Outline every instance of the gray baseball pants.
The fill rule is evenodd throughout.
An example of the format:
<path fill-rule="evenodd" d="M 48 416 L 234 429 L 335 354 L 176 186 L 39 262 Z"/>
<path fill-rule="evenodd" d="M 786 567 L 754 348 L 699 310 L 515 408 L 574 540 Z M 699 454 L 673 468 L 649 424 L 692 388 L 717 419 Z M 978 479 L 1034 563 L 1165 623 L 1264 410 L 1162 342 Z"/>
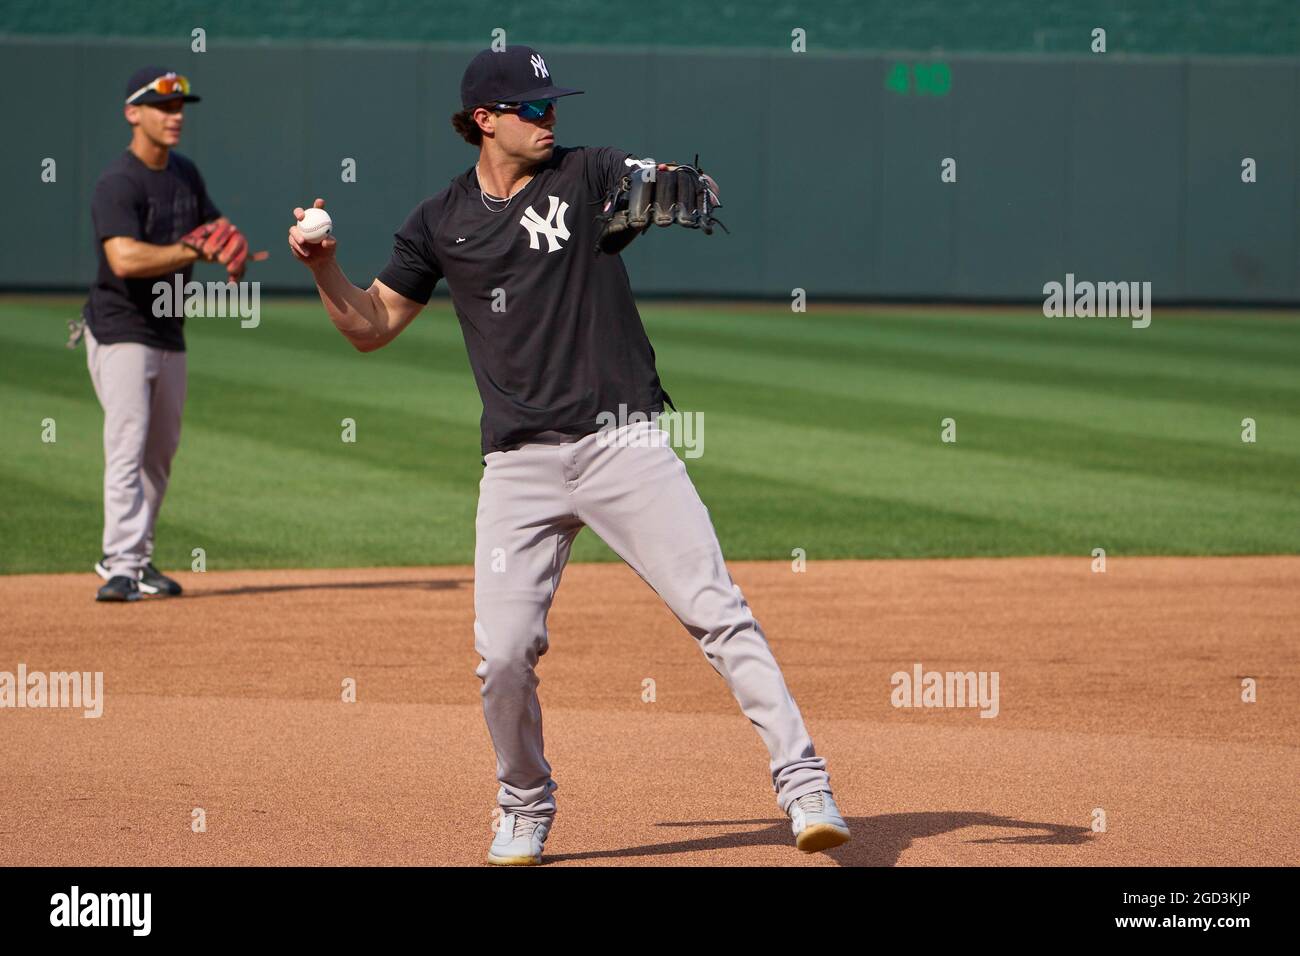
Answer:
<path fill-rule="evenodd" d="M 105 458 L 103 551 L 110 574 L 136 577 L 153 555 L 155 522 L 167 487 L 172 460 L 179 443 L 182 413 L 186 392 L 186 353 L 160 349 L 136 343 L 100 344 L 86 327 L 87 362 L 94 389 L 104 413 L 103 441 Z"/>
<path fill-rule="evenodd" d="M 485 718 L 497 757 L 498 801 L 505 812 L 537 817 L 555 813 L 554 784 L 545 754 L 535 666 L 548 647 L 546 618 L 575 536 L 588 525 L 656 591 L 697 642 L 707 661 L 727 684 L 769 751 L 772 783 L 782 813 L 800 795 L 829 788 L 829 778 L 760 627 L 727 570 L 709 515 L 663 429 L 650 421 L 575 438 L 555 435 L 486 455 L 476 518 L 475 591 L 475 645 Z"/>

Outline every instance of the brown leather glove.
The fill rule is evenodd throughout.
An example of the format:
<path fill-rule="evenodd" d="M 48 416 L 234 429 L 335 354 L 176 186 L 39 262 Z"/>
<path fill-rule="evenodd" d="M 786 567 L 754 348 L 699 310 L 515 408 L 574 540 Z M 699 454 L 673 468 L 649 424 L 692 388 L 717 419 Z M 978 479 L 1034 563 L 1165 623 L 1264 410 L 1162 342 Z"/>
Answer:
<path fill-rule="evenodd" d="M 194 250 L 206 261 L 214 261 L 226 267 L 230 281 L 237 281 L 242 277 L 248 261 L 264 261 L 270 254 L 264 251 L 249 254 L 246 237 L 224 217 L 197 227 L 181 239 L 181 243 Z"/>

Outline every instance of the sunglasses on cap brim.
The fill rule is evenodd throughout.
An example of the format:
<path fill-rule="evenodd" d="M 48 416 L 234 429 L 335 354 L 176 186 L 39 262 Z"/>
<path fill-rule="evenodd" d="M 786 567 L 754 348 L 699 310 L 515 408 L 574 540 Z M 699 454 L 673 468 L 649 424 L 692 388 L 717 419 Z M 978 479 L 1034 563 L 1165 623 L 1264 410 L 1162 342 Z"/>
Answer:
<path fill-rule="evenodd" d="M 176 94 L 183 95 L 189 95 L 191 88 L 190 81 L 185 77 L 172 72 L 161 76 L 137 90 L 126 99 L 126 104 L 130 105 L 141 96 L 148 92 L 153 91 L 165 96 Z"/>
<path fill-rule="evenodd" d="M 515 104 L 503 103 L 496 103 L 493 108 L 497 111 L 506 112 L 515 112 L 521 119 L 534 120 L 542 118 L 550 107 L 556 102 L 555 98 L 548 98 Z"/>

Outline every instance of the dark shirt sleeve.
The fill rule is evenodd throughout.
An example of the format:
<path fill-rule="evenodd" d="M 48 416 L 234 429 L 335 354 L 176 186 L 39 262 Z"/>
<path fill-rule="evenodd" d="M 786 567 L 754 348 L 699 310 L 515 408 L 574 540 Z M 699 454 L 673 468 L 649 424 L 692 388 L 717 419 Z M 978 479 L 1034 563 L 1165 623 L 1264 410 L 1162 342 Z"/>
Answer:
<path fill-rule="evenodd" d="M 631 154 L 624 150 L 613 147 L 588 147 L 585 152 L 588 186 L 592 195 L 603 198 L 611 190 L 621 177 L 634 168 L 626 165 L 625 161 Z"/>
<path fill-rule="evenodd" d="M 423 304 L 427 303 L 437 283 L 443 276 L 432 247 L 431 235 L 433 230 L 430 202 L 426 201 L 413 210 L 394 237 L 394 248 L 389 261 L 377 278 L 387 286 L 405 297 Z"/>
<path fill-rule="evenodd" d="M 130 179 L 121 175 L 110 175 L 99 180 L 96 184 L 92 200 L 92 217 L 96 241 L 100 242 L 115 237 L 126 237 L 144 241 L 143 208 L 143 198 Z"/>

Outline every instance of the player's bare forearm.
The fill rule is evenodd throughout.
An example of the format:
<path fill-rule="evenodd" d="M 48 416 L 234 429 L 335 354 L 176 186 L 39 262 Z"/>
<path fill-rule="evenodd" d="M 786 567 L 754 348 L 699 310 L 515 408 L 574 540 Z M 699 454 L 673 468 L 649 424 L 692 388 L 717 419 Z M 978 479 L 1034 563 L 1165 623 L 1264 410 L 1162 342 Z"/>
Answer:
<path fill-rule="evenodd" d="M 369 290 L 361 289 L 348 280 L 335 259 L 331 258 L 312 269 L 320 298 L 333 324 L 356 349 L 365 352 L 372 351 L 388 343 L 397 334 L 390 328 L 390 318 L 374 284 Z"/>
<path fill-rule="evenodd" d="M 109 267 L 115 275 L 121 278 L 144 278 L 161 276 L 188 267 L 200 257 L 196 251 L 178 242 L 167 245 L 157 245 L 126 237 L 113 237 L 104 241 L 104 248 Z"/>
<path fill-rule="evenodd" d="M 289 228 L 288 243 L 293 255 L 311 271 L 321 300 L 333 324 L 355 348 L 363 352 L 373 351 L 385 345 L 398 335 L 423 309 L 423 303 L 408 299 L 376 280 L 365 290 L 354 285 L 343 272 L 336 260 L 337 239 L 327 233 L 323 236 L 316 232 L 310 240 L 300 227 L 307 211 L 301 207 L 293 209 L 295 224 Z M 323 210 L 326 202 L 318 197 L 312 207 Z"/>

